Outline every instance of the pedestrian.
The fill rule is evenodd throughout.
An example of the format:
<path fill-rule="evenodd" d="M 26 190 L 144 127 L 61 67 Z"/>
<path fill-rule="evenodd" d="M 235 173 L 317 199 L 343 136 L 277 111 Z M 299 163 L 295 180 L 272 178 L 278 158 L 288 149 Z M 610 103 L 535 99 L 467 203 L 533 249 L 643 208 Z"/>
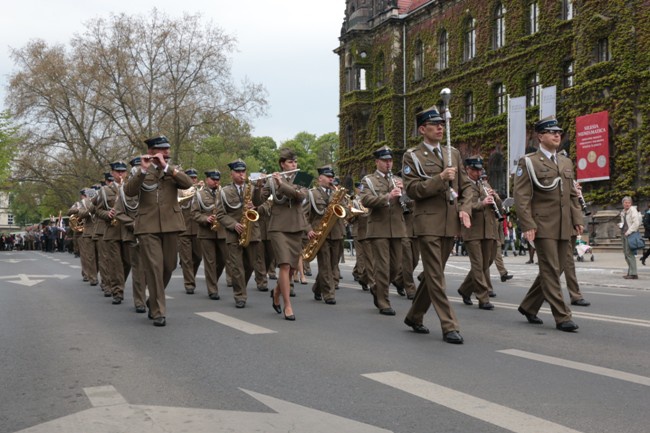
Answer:
<path fill-rule="evenodd" d="M 506 257 L 508 256 L 508 250 L 511 250 L 514 256 L 517 256 L 517 252 L 515 246 L 515 233 L 513 225 L 511 221 L 504 219 L 503 224 L 504 236 L 505 236 L 504 240 L 505 248 L 504 246 L 503 256 Z"/>
<path fill-rule="evenodd" d="M 626 279 L 638 279 L 635 255 L 636 250 L 632 250 L 629 243 L 629 236 L 639 231 L 639 228 L 641 224 L 641 218 L 636 206 L 633 206 L 632 198 L 630 196 L 626 196 L 622 199 L 623 209 L 620 214 L 621 218 L 620 224 L 624 255 L 628 266 L 627 274 L 622 277 Z"/>
<path fill-rule="evenodd" d="M 643 216 L 643 220 L 642 220 L 644 228 L 644 237 L 650 240 L 650 203 L 648 203 L 647 208 Z M 643 254 L 640 260 L 643 265 L 646 266 L 646 260 L 650 254 L 650 248 L 647 248 Z"/>

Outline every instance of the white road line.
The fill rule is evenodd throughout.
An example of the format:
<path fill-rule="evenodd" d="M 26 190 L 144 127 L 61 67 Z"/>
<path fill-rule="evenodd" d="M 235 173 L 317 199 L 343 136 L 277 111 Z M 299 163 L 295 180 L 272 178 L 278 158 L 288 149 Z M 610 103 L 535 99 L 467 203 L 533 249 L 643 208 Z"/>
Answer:
<path fill-rule="evenodd" d="M 408 375 L 396 371 L 379 373 L 363 374 L 362 376 L 403 391 L 448 408 L 516 433 L 580 433 L 580 432 L 546 420 L 493 403 L 487 400 L 482 399 Z"/>
<path fill-rule="evenodd" d="M 112 385 L 106 385 L 108 386 L 87 387 L 83 389 L 90 401 L 93 407 L 103 407 L 123 404 L 127 404 L 126 400 L 122 396 Z"/>
<path fill-rule="evenodd" d="M 602 292 L 584 291 L 581 292 L 583 293 L 599 295 L 607 296 L 622 297 L 633 297 L 636 295 L 622 294 L 606 293 Z M 586 283 L 582 285 L 587 285 Z"/>
<path fill-rule="evenodd" d="M 217 312 L 199 312 L 198 315 L 208 319 L 246 333 L 250 335 L 277 333 L 275 331 L 249 323 Z"/>
<path fill-rule="evenodd" d="M 513 349 L 496 351 L 502 353 L 527 359 L 586 372 L 605 376 L 646 386 L 650 386 L 650 378 L 607 368 L 592 365 L 544 355 Z"/>

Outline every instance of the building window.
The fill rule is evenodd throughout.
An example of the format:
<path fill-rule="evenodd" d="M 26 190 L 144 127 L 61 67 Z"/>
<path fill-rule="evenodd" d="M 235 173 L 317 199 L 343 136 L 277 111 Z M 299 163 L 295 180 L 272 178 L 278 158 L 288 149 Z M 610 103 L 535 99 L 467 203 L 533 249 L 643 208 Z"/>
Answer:
<path fill-rule="evenodd" d="M 384 117 L 380 115 L 380 116 L 377 117 L 377 140 L 378 142 L 385 141 L 384 121 Z"/>
<path fill-rule="evenodd" d="M 502 3 L 498 3 L 496 7 L 494 17 L 493 40 L 493 48 L 496 49 L 503 47 L 505 45 L 506 29 L 506 24 L 505 19 L 506 9 Z"/>
<path fill-rule="evenodd" d="M 438 66 L 440 70 L 448 69 L 448 52 L 449 54 L 448 45 L 448 33 L 444 28 L 439 35 L 438 43 L 439 53 Z"/>
<path fill-rule="evenodd" d="M 575 73 L 574 68 L 574 62 L 575 61 L 571 60 L 564 63 L 563 68 L 563 88 L 566 89 L 570 88 L 574 86 Z"/>
<path fill-rule="evenodd" d="M 415 47 L 415 54 L 413 66 L 414 66 L 414 81 L 420 81 L 423 77 L 424 55 L 424 49 L 423 44 L 421 40 L 417 40 Z"/>
<path fill-rule="evenodd" d="M 499 115 L 505 113 L 507 109 L 507 97 L 505 84 L 501 83 L 494 84 L 494 103 L 495 109 L 494 114 Z"/>
<path fill-rule="evenodd" d="M 346 144 L 348 149 L 352 149 L 354 147 L 354 143 L 353 130 L 351 125 L 347 125 L 346 128 L 345 134 L 346 140 Z"/>
<path fill-rule="evenodd" d="M 8 214 L 7 217 L 7 224 L 10 226 L 14 224 L 14 216 L 12 214 Z"/>
<path fill-rule="evenodd" d="M 562 10 L 562 18 L 565 20 L 569 20 L 573 19 L 575 11 L 574 10 L 574 1 L 572 0 L 563 0 L 562 5 L 563 9 Z"/>
<path fill-rule="evenodd" d="M 532 35 L 539 31 L 539 5 L 537 0 L 528 0 L 527 10 L 528 20 L 527 19 L 528 27 L 528 34 Z"/>
<path fill-rule="evenodd" d="M 463 45 L 463 60 L 468 61 L 472 59 L 476 56 L 476 21 L 473 17 L 469 17 L 466 22 L 464 33 Z"/>
<path fill-rule="evenodd" d="M 379 53 L 377 58 L 375 75 L 376 77 L 376 87 L 381 87 L 385 84 L 384 79 L 385 81 L 385 61 L 383 53 Z"/>
<path fill-rule="evenodd" d="M 464 119 L 466 123 L 473 122 L 475 118 L 473 95 L 472 91 L 465 94 L 464 103 Z"/>
<path fill-rule="evenodd" d="M 529 107 L 538 106 L 540 101 L 541 86 L 539 82 L 539 73 L 534 73 L 529 76 L 527 82 L 527 106 Z"/>
<path fill-rule="evenodd" d="M 609 47 L 609 38 L 602 38 L 597 41 L 596 52 L 596 58 L 597 62 L 603 62 L 611 60 L 610 52 Z"/>

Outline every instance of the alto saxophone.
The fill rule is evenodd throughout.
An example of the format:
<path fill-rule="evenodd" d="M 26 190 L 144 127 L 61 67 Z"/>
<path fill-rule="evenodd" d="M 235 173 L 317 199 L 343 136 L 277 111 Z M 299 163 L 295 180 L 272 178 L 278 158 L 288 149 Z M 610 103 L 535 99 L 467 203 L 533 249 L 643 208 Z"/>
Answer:
<path fill-rule="evenodd" d="M 214 219 L 211 225 L 210 230 L 214 232 L 218 232 L 220 225 L 219 221 L 217 219 L 217 201 L 216 197 L 218 196 L 220 192 L 220 187 L 216 192 L 215 196 L 213 212 Z"/>
<path fill-rule="evenodd" d="M 242 203 L 243 213 L 239 223 L 245 228 L 240 235 L 238 244 L 245 249 L 249 245 L 253 227 L 252 223 L 259 220 L 259 213 L 251 208 L 252 206 L 253 183 L 248 183 L 244 185 L 243 204 Z"/>
<path fill-rule="evenodd" d="M 323 216 L 315 230 L 316 236 L 310 240 L 303 250 L 302 257 L 304 261 L 311 262 L 316 256 L 334 225 L 339 218 L 345 218 L 347 213 L 344 207 L 340 204 L 346 195 L 346 190 L 342 187 L 333 187 L 333 192 L 330 198 L 329 204 L 323 214 Z"/>

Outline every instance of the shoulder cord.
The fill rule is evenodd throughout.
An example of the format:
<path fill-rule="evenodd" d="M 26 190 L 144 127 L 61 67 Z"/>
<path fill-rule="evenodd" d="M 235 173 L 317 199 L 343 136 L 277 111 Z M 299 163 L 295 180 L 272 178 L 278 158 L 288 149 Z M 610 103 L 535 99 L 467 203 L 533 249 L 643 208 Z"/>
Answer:
<path fill-rule="evenodd" d="M 533 165 L 532 160 L 527 156 L 525 156 L 525 162 L 530 179 L 533 184 L 538 188 L 543 191 L 551 191 L 556 189 L 559 185 L 562 192 L 563 190 L 562 178 L 559 176 L 553 180 L 553 182 L 549 185 L 542 185 L 539 181 L 536 175 Z"/>
<path fill-rule="evenodd" d="M 273 198 L 274 203 L 279 204 L 283 204 L 288 200 L 288 196 L 283 196 L 280 200 L 275 189 L 275 182 L 273 178 L 270 178 L 268 181 L 271 191 Z"/>
<path fill-rule="evenodd" d="M 150 192 L 158 188 L 158 183 L 153 184 L 151 185 L 147 185 L 143 182 L 141 186 L 141 189 L 146 192 Z M 146 171 L 145 174 L 146 176 Z"/>
<path fill-rule="evenodd" d="M 317 214 L 321 216 L 324 214 L 325 210 L 325 207 L 323 210 L 319 210 L 315 202 L 315 199 L 312 190 L 309 190 L 309 199 L 312 207 Z"/>
<path fill-rule="evenodd" d="M 215 206 L 215 204 L 208 206 L 206 206 L 201 197 L 200 191 L 196 196 L 197 197 L 197 201 L 202 212 L 207 212 L 212 210 Z"/>
<path fill-rule="evenodd" d="M 432 177 L 428 175 L 427 175 L 422 168 L 421 164 L 419 160 L 414 152 L 411 151 L 409 152 L 413 160 L 414 165 L 417 172 L 420 177 L 425 179 L 429 179 Z"/>
<path fill-rule="evenodd" d="M 105 190 L 106 187 L 102 187 L 104 188 L 101 188 L 101 192 L 104 204 L 107 211 L 111 209 L 107 202 L 107 198 Z"/>
<path fill-rule="evenodd" d="M 364 179 L 366 183 L 369 187 L 372 192 L 375 196 L 379 196 L 378 195 L 371 180 L 370 181 L 370 177 L 366 176 Z"/>
<path fill-rule="evenodd" d="M 123 185 L 120 185 L 119 191 L 120 197 L 124 206 L 127 211 L 134 212 L 138 209 L 139 203 L 139 198 L 138 196 L 138 200 L 135 201 L 135 205 L 134 206 L 130 206 L 127 201 L 126 196 L 123 189 Z"/>
<path fill-rule="evenodd" d="M 234 210 L 238 209 L 242 207 L 242 203 L 241 202 L 238 204 L 233 206 L 227 201 L 225 191 L 225 187 L 221 189 L 220 194 L 222 201 L 222 206 L 224 210 L 226 212 L 225 205 Z M 233 186 L 234 189 L 237 186 Z"/>

